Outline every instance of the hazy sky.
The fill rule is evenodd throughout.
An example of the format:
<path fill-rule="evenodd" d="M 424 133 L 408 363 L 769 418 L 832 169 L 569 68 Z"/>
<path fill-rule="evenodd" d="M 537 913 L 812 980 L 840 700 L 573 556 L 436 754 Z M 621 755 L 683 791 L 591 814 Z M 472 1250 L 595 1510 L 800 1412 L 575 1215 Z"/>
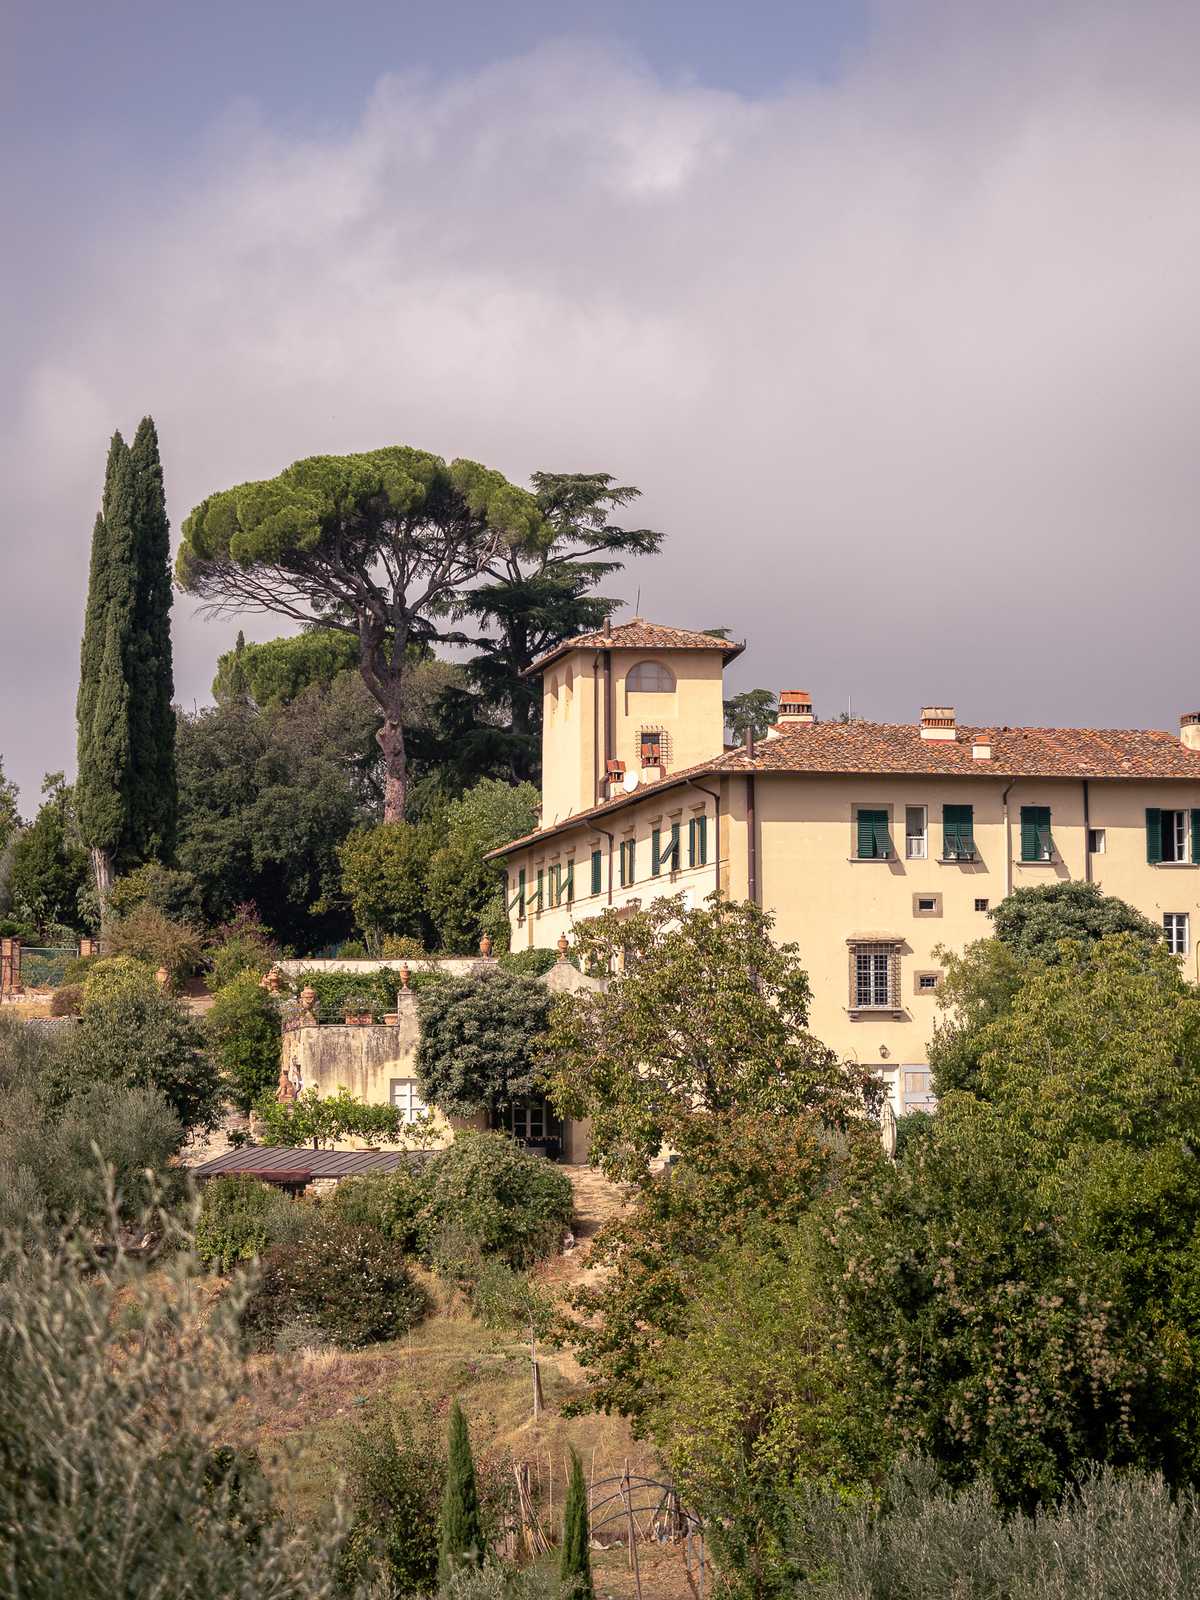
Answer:
<path fill-rule="evenodd" d="M 109 433 L 152 411 L 161 431 L 173 528 L 204 493 L 312 454 L 400 442 L 489 462 L 521 481 L 532 469 L 607 470 L 645 490 L 639 518 L 670 536 L 620 587 L 645 616 L 749 637 L 731 685 L 809 688 L 820 710 L 911 721 L 922 702 L 955 703 L 965 721 L 1168 726 L 1198 705 L 1196 508 L 1200 500 L 1200 9 L 1190 0 L 718 4 L 449 3 L 10 0 L 0 16 L 1 471 L 6 495 L 0 611 L 0 754 L 32 811 L 43 770 L 74 766 L 73 710 L 88 547 Z M 235 625 L 201 620 L 182 596 L 174 608 L 180 702 L 201 702 Z M 252 638 L 281 631 L 258 617 Z"/>

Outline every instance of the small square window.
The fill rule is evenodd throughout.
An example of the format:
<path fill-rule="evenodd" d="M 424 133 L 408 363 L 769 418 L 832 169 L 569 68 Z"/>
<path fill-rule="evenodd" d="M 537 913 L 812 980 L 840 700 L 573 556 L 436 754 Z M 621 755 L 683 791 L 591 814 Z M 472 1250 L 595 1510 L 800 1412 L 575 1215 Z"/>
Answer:
<path fill-rule="evenodd" d="M 921 991 L 932 991 L 936 989 L 937 985 L 937 978 L 935 974 L 924 973 L 919 976 L 918 984 Z"/>
<path fill-rule="evenodd" d="M 1102 828 L 1088 828 L 1088 849 L 1090 854 L 1106 854 L 1106 830 Z"/>
<path fill-rule="evenodd" d="M 926 912 L 933 913 L 936 909 L 936 900 L 932 897 L 918 897 L 917 908 L 920 912 Z"/>
<path fill-rule="evenodd" d="M 986 913 L 989 909 L 989 901 L 987 898 L 977 897 L 974 901 L 974 908 L 976 912 Z"/>
<path fill-rule="evenodd" d="M 912 903 L 913 915 L 917 917 L 940 917 L 942 913 L 942 898 L 940 894 L 919 894 L 914 894 Z"/>

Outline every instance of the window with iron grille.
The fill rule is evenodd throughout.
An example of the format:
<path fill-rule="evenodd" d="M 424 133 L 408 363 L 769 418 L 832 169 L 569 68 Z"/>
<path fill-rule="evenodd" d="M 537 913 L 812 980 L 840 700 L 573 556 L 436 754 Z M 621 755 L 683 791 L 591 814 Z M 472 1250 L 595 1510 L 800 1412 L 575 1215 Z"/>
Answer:
<path fill-rule="evenodd" d="M 862 944 L 852 947 L 852 986 L 851 1001 L 853 1009 L 896 1009 L 897 966 L 896 947 L 890 944 Z"/>
<path fill-rule="evenodd" d="M 1164 913 L 1163 922 L 1168 947 L 1174 955 L 1188 955 L 1190 946 L 1189 913 Z"/>
<path fill-rule="evenodd" d="M 641 766 L 662 765 L 664 757 L 664 736 L 661 730 L 642 730 L 639 737 L 639 757 Z"/>

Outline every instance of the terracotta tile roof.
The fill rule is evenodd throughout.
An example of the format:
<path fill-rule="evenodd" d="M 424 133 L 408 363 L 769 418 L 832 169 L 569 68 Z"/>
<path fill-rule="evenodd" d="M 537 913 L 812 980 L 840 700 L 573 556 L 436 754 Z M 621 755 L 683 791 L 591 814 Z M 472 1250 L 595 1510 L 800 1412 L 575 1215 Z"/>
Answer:
<path fill-rule="evenodd" d="M 742 746 L 538 830 L 488 854 L 496 858 L 697 778 L 743 773 L 845 774 L 954 776 L 971 779 L 1039 778 L 1044 779 L 1183 780 L 1200 784 L 1200 752 L 1184 747 L 1177 735 L 1163 731 L 1008 727 L 979 729 L 959 724 L 955 740 L 922 739 L 918 724 L 828 723 L 790 727 L 777 737 L 756 743 L 752 754 Z M 975 760 L 972 748 L 977 731 L 991 736 L 992 759 Z"/>
<path fill-rule="evenodd" d="M 640 617 L 635 617 L 615 626 L 607 634 L 602 630 L 581 634 L 568 639 L 547 652 L 523 672 L 522 677 L 540 673 L 549 663 L 572 649 L 721 649 L 726 663 L 744 651 L 745 643 L 727 640 L 697 631 L 669 627 L 645 621 Z"/>

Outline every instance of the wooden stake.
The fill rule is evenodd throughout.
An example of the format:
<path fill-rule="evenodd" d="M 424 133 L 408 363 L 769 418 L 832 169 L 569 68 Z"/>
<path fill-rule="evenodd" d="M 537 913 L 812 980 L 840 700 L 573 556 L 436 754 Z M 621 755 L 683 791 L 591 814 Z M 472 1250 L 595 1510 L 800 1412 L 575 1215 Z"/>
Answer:
<path fill-rule="evenodd" d="M 640 1568 L 637 1551 L 637 1531 L 632 1509 L 628 1461 L 625 1457 L 622 1481 L 622 1494 L 624 1499 L 627 1517 L 630 1559 L 630 1567 L 634 1574 L 637 1600 L 642 1600 L 642 1591 L 640 1579 Z"/>

